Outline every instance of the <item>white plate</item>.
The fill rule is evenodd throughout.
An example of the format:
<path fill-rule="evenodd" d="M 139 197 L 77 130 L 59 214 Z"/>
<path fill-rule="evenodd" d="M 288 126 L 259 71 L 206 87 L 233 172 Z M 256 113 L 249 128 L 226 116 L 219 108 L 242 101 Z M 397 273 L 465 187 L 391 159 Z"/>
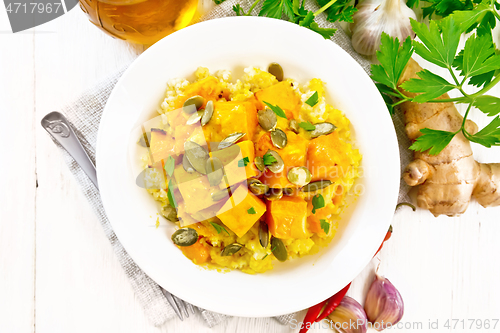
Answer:
<path fill-rule="evenodd" d="M 382 99 L 372 81 L 357 63 L 341 48 L 312 31 L 284 21 L 257 17 L 234 17 L 199 23 L 168 36 L 144 52 L 127 70 L 119 80 L 106 105 L 99 129 L 97 149 L 98 180 L 102 199 L 107 215 L 117 236 L 134 261 L 154 280 L 170 292 L 197 306 L 224 314 L 249 317 L 260 317 L 280 315 L 304 309 L 317 303 L 336 293 L 355 277 L 367 264 L 381 243 L 392 219 L 397 199 L 400 175 L 397 141 L 392 121 Z M 169 239 L 174 229 L 171 225 L 155 229 L 158 207 L 147 192 L 135 185 L 127 150 L 132 130 L 146 113 L 152 115 L 162 101 L 168 78 L 192 78 L 197 66 L 206 66 L 213 72 L 219 69 L 232 69 L 234 78 L 241 77 L 244 68 L 250 66 L 265 68 L 273 61 L 281 64 L 287 77 L 291 77 L 302 83 L 314 78 L 320 78 L 325 82 L 329 102 L 343 111 L 351 121 L 357 144 L 363 156 L 364 177 L 355 185 L 364 191 L 344 214 L 339 231 L 333 242 L 318 254 L 282 263 L 276 262 L 275 269 L 264 274 L 250 275 L 235 271 L 226 274 L 200 268 L 183 256 Z"/>

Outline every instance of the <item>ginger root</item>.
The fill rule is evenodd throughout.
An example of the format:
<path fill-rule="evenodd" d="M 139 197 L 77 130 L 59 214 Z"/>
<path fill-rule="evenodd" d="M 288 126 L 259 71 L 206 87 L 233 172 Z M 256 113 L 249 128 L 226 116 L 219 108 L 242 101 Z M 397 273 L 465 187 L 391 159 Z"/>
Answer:
<path fill-rule="evenodd" d="M 500 205 L 500 163 L 485 164 L 476 162 L 473 157 L 470 142 L 464 137 L 462 133 L 458 133 L 447 146 L 437 155 L 431 155 L 427 152 L 414 152 L 414 159 L 405 169 L 403 178 L 409 186 L 418 186 L 417 203 L 419 207 L 427 209 L 436 216 L 443 214 L 452 216 L 464 213 L 468 206 L 472 195 L 483 207 Z M 406 131 L 410 140 L 414 141 L 421 135 L 420 130 L 426 128 L 455 132 L 460 129 L 463 119 L 453 103 L 423 103 L 405 102 L 401 104 L 401 109 L 404 113 Z M 423 69 L 411 58 L 398 84 L 398 85 L 412 78 L 417 78 L 416 73 Z M 477 133 L 477 124 L 467 119 L 466 124 L 466 130 L 472 134 Z M 417 95 L 399 88 L 406 96 L 413 97 Z M 444 94 L 439 98 L 444 99 L 449 98 L 448 94 Z"/>

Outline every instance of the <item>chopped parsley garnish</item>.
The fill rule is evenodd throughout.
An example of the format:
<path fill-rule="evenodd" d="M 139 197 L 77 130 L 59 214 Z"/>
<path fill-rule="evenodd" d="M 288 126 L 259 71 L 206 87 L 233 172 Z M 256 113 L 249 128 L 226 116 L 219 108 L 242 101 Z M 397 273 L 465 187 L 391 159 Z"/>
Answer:
<path fill-rule="evenodd" d="M 174 171 L 175 167 L 175 161 L 173 157 L 171 156 L 169 156 L 167 160 L 165 162 L 164 168 L 166 173 L 167 173 L 169 177 L 171 177 Z"/>
<path fill-rule="evenodd" d="M 278 105 L 274 106 L 273 105 L 269 103 L 264 101 L 265 104 L 278 116 L 282 118 L 288 119 L 287 118 L 285 113 Z"/>
<path fill-rule="evenodd" d="M 309 122 L 303 122 L 299 123 L 299 126 L 305 130 L 307 131 L 311 131 L 315 130 L 316 126 L 312 124 Z"/>
<path fill-rule="evenodd" d="M 264 165 L 269 166 L 267 165 L 271 165 L 276 162 L 277 162 L 276 158 L 271 154 L 268 151 L 263 157 L 263 161 Z"/>
<path fill-rule="evenodd" d="M 312 107 L 313 107 L 317 104 L 319 99 L 318 93 L 316 90 L 306 101 L 305 103 Z"/>
<path fill-rule="evenodd" d="M 238 161 L 238 167 L 246 167 L 248 165 L 249 161 L 249 157 L 244 157 L 244 158 Z"/>
<path fill-rule="evenodd" d="M 251 215 L 256 214 L 256 212 L 254 208 L 255 207 L 252 207 L 247 210 L 248 214 L 253 214 Z"/>
<path fill-rule="evenodd" d="M 174 194 L 174 185 L 172 181 L 172 179 L 170 179 L 168 184 L 167 197 L 170 204 L 174 209 L 175 207 L 176 209 L 177 205 Z"/>
<path fill-rule="evenodd" d="M 266 257 L 270 254 L 268 253 L 260 260 L 265 260 L 263 259 L 268 258 Z M 272 251 L 273 253 L 276 248 L 276 245 L 275 247 L 271 249 L 271 253 Z"/>
<path fill-rule="evenodd" d="M 319 209 L 325 207 L 325 202 L 324 197 L 320 194 L 316 194 L 312 199 L 312 204 L 313 206 L 312 213 L 315 214 L 317 209 Z"/>
<path fill-rule="evenodd" d="M 214 222 L 210 222 L 210 223 L 216 230 L 219 235 L 222 231 L 223 231 L 227 233 L 229 235 L 230 235 L 228 231 L 222 226 Z"/>
<path fill-rule="evenodd" d="M 320 219 L 320 223 L 321 229 L 326 233 L 324 234 L 328 234 L 330 229 L 330 223 L 328 222 L 324 219 Z"/>

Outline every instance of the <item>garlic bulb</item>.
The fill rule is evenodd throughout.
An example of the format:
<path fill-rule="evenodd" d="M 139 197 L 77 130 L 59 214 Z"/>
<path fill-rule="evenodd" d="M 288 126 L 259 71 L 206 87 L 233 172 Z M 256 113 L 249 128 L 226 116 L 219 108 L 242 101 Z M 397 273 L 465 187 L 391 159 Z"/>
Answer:
<path fill-rule="evenodd" d="M 367 333 L 367 317 L 363 308 L 357 301 L 352 298 L 348 296 L 344 296 L 344 297 L 338 306 L 328 317 L 333 323 L 333 327 L 339 332 L 344 333 Z"/>
<path fill-rule="evenodd" d="M 404 312 L 404 304 L 401 296 L 399 292 L 390 281 L 383 277 L 376 275 L 375 279 L 370 288 L 366 298 L 364 307 L 369 321 L 373 324 L 372 327 L 379 331 L 393 326 L 401 320 Z"/>
<path fill-rule="evenodd" d="M 397 37 L 401 42 L 409 36 L 414 38 L 414 34 L 411 27 L 409 18 L 417 19 L 414 11 L 407 6 L 404 0 L 365 0 L 357 6 L 358 10 L 353 17 L 353 22 L 351 26 L 353 48 L 359 53 L 365 55 L 374 55 L 379 48 L 382 31 L 393 37 Z"/>

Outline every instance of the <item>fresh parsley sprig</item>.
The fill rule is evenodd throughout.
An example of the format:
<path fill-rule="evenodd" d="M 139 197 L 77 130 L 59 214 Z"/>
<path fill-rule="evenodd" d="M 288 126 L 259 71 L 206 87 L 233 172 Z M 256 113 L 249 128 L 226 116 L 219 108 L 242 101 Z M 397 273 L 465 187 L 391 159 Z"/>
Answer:
<path fill-rule="evenodd" d="M 469 140 L 488 147 L 500 145 L 500 118 L 496 117 L 487 126 L 477 133 L 471 134 L 465 128 L 466 120 L 473 106 L 489 116 L 497 116 L 500 112 L 500 98 L 485 94 L 500 81 L 500 52 L 496 49 L 490 34 L 471 34 L 466 42 L 464 49 L 457 53 L 461 34 L 470 29 L 472 18 L 467 24 L 462 12 L 457 12 L 439 21 L 431 20 L 429 26 L 412 20 L 412 27 L 420 41 L 412 41 L 409 37 L 400 45 L 399 40 L 383 34 L 381 40 L 380 50 L 376 55 L 381 65 L 372 65 L 372 77 L 385 100 L 391 115 L 395 106 L 408 101 L 420 103 L 436 103 L 451 102 L 468 104 L 460 129 L 455 132 L 444 131 L 426 128 L 421 130 L 422 135 L 414 142 L 410 149 L 417 151 L 424 151 L 428 150 L 431 155 L 437 154 L 445 148 L 455 135 L 461 132 Z M 423 70 L 417 73 L 418 78 L 413 78 L 398 86 L 398 82 L 413 52 L 419 55 L 426 60 L 449 71 L 451 81 L 435 74 L 428 70 Z M 456 89 L 463 96 L 443 99 L 439 98 L 442 94 Z M 478 91 L 472 94 L 465 93 L 464 87 L 465 83 L 477 87 Z M 460 71 L 458 75 L 454 74 L 456 70 Z M 418 94 L 415 96 L 407 93 Z"/>
<path fill-rule="evenodd" d="M 357 9 L 352 5 L 350 0 L 315 0 L 322 7 L 315 12 L 305 9 L 305 0 L 263 0 L 262 7 L 258 14 L 258 16 L 280 19 L 285 18 L 289 21 L 314 31 L 318 33 L 327 39 L 332 37 L 336 29 L 320 27 L 315 21 L 315 17 L 324 12 L 327 16 L 327 20 L 331 22 L 343 21 L 353 23 L 353 16 Z M 250 16 L 255 8 L 262 0 L 255 0 L 247 12 L 244 11 L 240 4 L 233 5 L 233 11 L 239 16 Z M 226 0 L 213 0 L 218 5 Z"/>
<path fill-rule="evenodd" d="M 425 0 L 424 2 L 429 5 L 422 8 L 424 17 L 431 17 L 434 15 L 446 17 L 452 14 L 455 16 L 455 22 L 459 24 L 464 31 L 468 33 L 475 29 L 479 37 L 485 34 L 491 35 L 492 30 L 496 25 L 496 20 L 500 20 L 500 15 L 497 10 L 500 10 L 500 3 L 496 0 Z M 418 7 L 421 0 L 408 0 L 407 5 L 410 7 Z"/>

